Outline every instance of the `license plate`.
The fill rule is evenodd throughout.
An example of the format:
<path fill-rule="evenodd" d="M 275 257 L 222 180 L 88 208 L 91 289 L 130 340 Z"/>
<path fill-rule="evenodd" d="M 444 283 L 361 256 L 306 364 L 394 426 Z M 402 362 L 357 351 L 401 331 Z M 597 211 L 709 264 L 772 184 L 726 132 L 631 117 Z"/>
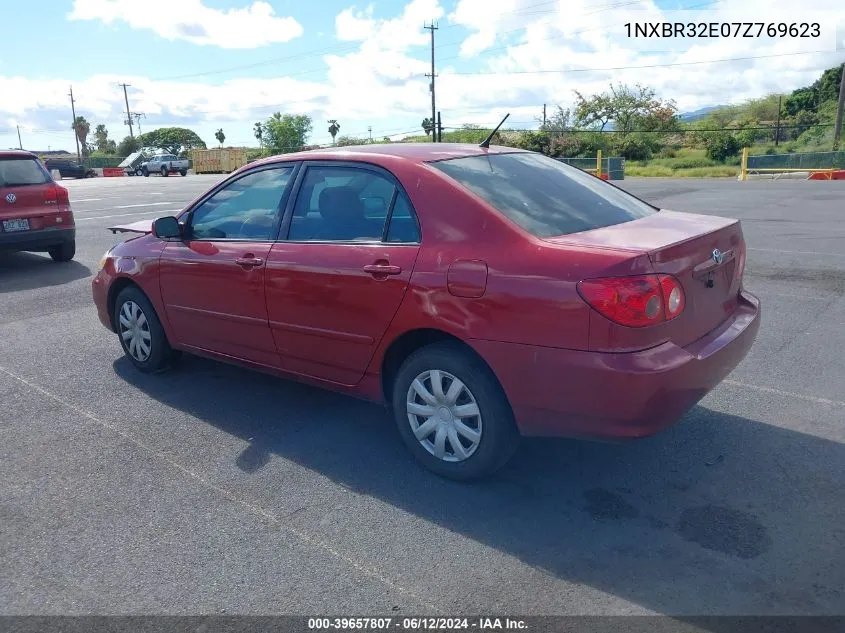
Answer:
<path fill-rule="evenodd" d="M 2 223 L 4 231 L 8 232 L 21 231 L 25 231 L 30 229 L 30 227 L 28 219 L 12 219 L 8 220 L 4 220 Z"/>

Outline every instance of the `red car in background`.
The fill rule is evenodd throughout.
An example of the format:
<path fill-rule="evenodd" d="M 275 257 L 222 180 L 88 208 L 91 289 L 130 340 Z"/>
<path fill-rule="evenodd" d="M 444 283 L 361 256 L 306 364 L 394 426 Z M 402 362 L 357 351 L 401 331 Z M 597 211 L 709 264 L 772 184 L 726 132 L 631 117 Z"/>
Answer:
<path fill-rule="evenodd" d="M 116 333 L 129 360 L 143 372 L 162 369 L 182 350 L 308 382 L 390 405 L 404 443 L 423 464 L 441 475 L 464 480 L 492 473 L 512 456 L 520 435 L 632 438 L 653 434 L 677 420 L 742 361 L 757 335 L 760 304 L 742 285 L 746 248 L 739 220 L 658 209 L 593 176 L 545 156 L 509 148 L 440 144 L 394 144 L 314 151 L 269 158 L 242 168 L 192 203 L 179 215 L 112 229 L 143 233 L 106 252 L 92 286 L 101 323 Z"/>
<path fill-rule="evenodd" d="M 5 250 L 48 252 L 52 259 L 59 262 L 71 261 L 75 254 L 75 224 L 67 190 L 54 182 L 50 174 L 34 154 L 20 150 L 0 151 L 0 249 Z"/>

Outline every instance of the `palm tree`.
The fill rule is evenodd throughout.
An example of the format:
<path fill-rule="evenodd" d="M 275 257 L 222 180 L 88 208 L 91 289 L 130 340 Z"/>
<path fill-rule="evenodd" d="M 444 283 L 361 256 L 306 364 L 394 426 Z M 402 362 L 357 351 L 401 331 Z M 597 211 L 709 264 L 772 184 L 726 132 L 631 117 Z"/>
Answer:
<path fill-rule="evenodd" d="M 254 125 L 254 135 L 259 142 L 261 150 L 263 148 L 263 136 L 264 130 L 263 126 L 261 122 L 256 122 Z"/>
<path fill-rule="evenodd" d="M 329 126 L 328 130 L 333 140 L 333 145 L 335 142 L 335 138 L 340 129 L 340 124 L 335 120 L 328 120 Z"/>
<path fill-rule="evenodd" d="M 84 118 L 86 117 L 80 115 L 76 117 L 71 127 L 75 132 L 80 144 L 84 156 L 88 156 L 88 149 L 86 141 L 88 135 L 90 131 L 90 123 Z"/>
<path fill-rule="evenodd" d="M 225 139 L 225 135 L 221 127 L 215 134 L 215 138 L 217 139 L 220 144 L 221 148 Z"/>

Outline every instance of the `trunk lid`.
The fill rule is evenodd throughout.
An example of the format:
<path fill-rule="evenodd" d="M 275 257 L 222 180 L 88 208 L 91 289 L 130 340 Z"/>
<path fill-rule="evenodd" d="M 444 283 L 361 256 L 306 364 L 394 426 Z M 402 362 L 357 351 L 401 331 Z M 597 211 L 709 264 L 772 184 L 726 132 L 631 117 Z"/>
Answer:
<path fill-rule="evenodd" d="M 553 238 L 549 241 L 560 244 L 579 244 L 647 254 L 655 273 L 670 274 L 677 278 L 684 291 L 686 304 L 683 312 L 676 318 L 647 330 L 661 328 L 665 338 L 683 346 L 690 344 L 716 328 L 727 319 L 736 308 L 738 295 L 741 287 L 745 258 L 745 244 L 739 220 L 713 216 L 662 210 L 657 213 L 640 219 L 595 230 Z M 616 337 L 620 342 L 629 338 L 624 334 Z M 631 337 L 639 336 L 631 331 Z"/>

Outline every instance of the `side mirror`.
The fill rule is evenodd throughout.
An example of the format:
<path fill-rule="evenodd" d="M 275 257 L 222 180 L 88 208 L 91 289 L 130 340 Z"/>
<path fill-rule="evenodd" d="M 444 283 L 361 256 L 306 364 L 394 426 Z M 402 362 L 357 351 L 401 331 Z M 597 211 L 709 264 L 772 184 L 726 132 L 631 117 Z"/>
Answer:
<path fill-rule="evenodd" d="M 174 238 L 181 238 L 182 233 L 182 229 L 176 217 L 170 216 L 155 219 L 152 226 L 152 232 L 155 237 L 163 239 Z"/>

